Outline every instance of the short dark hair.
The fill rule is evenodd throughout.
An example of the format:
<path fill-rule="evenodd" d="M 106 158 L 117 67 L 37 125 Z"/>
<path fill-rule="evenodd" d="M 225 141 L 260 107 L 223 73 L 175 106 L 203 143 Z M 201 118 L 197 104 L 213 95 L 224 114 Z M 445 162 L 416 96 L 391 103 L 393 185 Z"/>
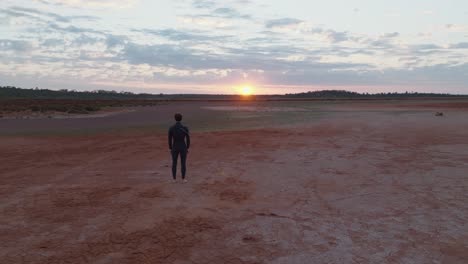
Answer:
<path fill-rule="evenodd" d="M 182 115 L 180 113 L 176 113 L 174 116 L 175 120 L 177 121 L 181 121 L 182 119 Z"/>

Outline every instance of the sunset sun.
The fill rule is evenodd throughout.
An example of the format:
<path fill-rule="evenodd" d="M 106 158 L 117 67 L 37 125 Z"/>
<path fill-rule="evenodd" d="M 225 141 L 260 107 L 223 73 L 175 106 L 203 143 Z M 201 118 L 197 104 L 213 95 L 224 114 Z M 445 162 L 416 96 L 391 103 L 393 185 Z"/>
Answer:
<path fill-rule="evenodd" d="M 253 91 L 252 87 L 247 85 L 246 86 L 242 86 L 241 89 L 240 93 L 242 93 L 240 94 L 244 96 L 248 96 L 252 95 Z"/>

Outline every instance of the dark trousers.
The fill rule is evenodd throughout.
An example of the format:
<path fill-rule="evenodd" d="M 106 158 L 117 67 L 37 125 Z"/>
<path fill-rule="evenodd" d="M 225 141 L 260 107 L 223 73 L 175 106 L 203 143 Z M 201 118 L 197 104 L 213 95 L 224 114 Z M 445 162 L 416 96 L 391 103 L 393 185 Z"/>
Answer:
<path fill-rule="evenodd" d="M 177 165 L 178 156 L 180 155 L 181 159 L 181 165 L 182 179 L 185 179 L 186 169 L 186 163 L 187 151 L 186 149 L 178 150 L 174 150 L 174 148 L 171 152 L 172 156 L 172 171 L 173 179 L 176 179 L 176 175 Z"/>

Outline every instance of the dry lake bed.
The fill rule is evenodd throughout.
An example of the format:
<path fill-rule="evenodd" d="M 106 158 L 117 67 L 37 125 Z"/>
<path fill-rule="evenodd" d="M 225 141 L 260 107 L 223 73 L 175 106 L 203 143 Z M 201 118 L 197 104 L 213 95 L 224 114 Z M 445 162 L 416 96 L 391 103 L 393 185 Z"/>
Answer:
<path fill-rule="evenodd" d="M 387 101 L 238 102 L 172 102 L 150 107 L 138 107 L 110 115 L 70 118 L 0 119 L 0 263 L 188 263 L 246 263 L 468 263 L 468 101 Z M 188 158 L 188 183 L 171 183 L 167 133 L 175 112 L 184 114 L 183 123 L 191 129 L 192 146 Z M 444 116 L 434 116 L 435 112 L 443 112 Z"/>

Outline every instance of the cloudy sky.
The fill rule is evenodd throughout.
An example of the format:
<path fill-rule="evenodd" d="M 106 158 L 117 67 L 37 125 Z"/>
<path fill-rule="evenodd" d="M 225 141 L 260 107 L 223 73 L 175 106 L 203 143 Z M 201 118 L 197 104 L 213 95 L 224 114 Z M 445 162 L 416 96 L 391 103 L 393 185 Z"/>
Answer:
<path fill-rule="evenodd" d="M 13 85 L 26 88 L 32 87 L 86 90 L 105 89 L 109 90 L 160 93 L 236 93 L 241 85 L 252 85 L 257 93 L 288 93 L 322 89 L 343 89 L 362 92 L 401 91 L 468 93 L 468 1 L 464 0 L 319 0 L 226 0 L 222 1 L 202 0 L 0 0 L 0 85 Z"/>

